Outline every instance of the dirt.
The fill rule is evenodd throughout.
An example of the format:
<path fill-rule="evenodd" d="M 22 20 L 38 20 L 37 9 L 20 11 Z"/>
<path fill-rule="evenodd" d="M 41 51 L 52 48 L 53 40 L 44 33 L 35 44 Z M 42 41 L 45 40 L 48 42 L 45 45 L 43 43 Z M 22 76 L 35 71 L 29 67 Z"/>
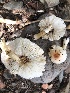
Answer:
<path fill-rule="evenodd" d="M 0 33 L 0 38 L 5 37 L 5 39 L 6 41 L 15 39 L 17 37 L 21 37 L 19 36 L 26 38 L 27 38 L 36 43 L 40 46 L 40 43 L 42 43 L 38 41 L 34 41 L 33 36 L 34 34 L 39 32 L 38 22 L 35 22 L 38 20 L 44 17 L 46 16 L 44 15 L 49 15 L 51 13 L 55 14 L 55 15 L 60 17 L 65 20 L 70 20 L 70 5 L 66 0 L 60 0 L 60 3 L 58 5 L 51 8 L 48 7 L 47 4 L 43 5 L 39 0 L 13 0 L 14 1 L 19 1 L 23 2 L 23 6 L 19 9 L 18 8 L 14 10 L 12 9 L 8 9 L 4 8 L 4 6 L 3 5 L 8 2 L 12 0 L 9 0 L 0 0 L 0 14 L 4 19 L 8 19 L 16 21 L 17 20 L 23 20 L 24 25 L 29 22 L 30 22 L 30 24 L 23 27 L 23 26 L 19 24 L 17 26 L 16 24 L 14 25 L 1 24 L 0 26 L 2 33 L 1 35 Z M 51 82 L 49 82 L 49 84 L 53 84 L 53 85 L 52 89 L 46 90 L 41 88 L 42 84 L 43 83 L 34 83 L 29 80 L 24 79 L 17 75 L 16 76 L 10 73 L 5 67 L 1 61 L 1 57 L 0 59 L 0 93 L 42 93 L 43 89 L 46 93 L 61 93 L 60 91 L 64 89 L 64 87 L 65 89 L 68 83 L 69 83 L 69 79 L 70 75 L 69 76 L 70 71 L 70 67 L 69 65 L 68 69 L 64 70 L 64 72 L 62 82 L 59 81 L 59 76 L 58 76 Z M 67 32 L 65 36 L 70 37 L 70 30 L 67 30 Z M 70 21 L 69 22 L 65 22 L 67 26 L 70 24 Z M 44 12 L 38 12 L 38 10 L 44 10 Z M 68 45 L 68 49 L 70 50 L 70 42 Z M 42 48 L 44 46 L 43 44 Z M 32 29 L 31 31 L 29 30 Z M 34 23 L 31 23 L 32 22 Z M 33 29 L 34 28 L 36 29 Z"/>

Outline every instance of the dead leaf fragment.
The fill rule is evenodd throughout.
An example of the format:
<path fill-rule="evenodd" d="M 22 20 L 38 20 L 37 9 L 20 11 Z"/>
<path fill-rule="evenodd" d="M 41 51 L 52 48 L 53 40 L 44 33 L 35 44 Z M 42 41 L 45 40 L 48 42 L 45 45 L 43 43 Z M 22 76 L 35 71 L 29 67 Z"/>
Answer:
<path fill-rule="evenodd" d="M 51 89 L 53 86 L 53 84 L 50 84 L 48 88 L 49 89 Z"/>
<path fill-rule="evenodd" d="M 42 87 L 44 89 L 48 89 L 49 85 L 47 84 L 43 84 Z"/>
<path fill-rule="evenodd" d="M 5 19 L 1 17 L 0 18 L 0 23 L 12 24 L 20 24 L 21 23 L 20 19 L 19 21 L 14 21 L 9 19 Z"/>
<path fill-rule="evenodd" d="M 42 87 L 44 89 L 51 89 L 53 86 L 53 84 L 47 85 L 49 84 L 43 84 Z"/>
<path fill-rule="evenodd" d="M 5 87 L 5 85 L 0 79 L 0 89 L 1 89 Z"/>

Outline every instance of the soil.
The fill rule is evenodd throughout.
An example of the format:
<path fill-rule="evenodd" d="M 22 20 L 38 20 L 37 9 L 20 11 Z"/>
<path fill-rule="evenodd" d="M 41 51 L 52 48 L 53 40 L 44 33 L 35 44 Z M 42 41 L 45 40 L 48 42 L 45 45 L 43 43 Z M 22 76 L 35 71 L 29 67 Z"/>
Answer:
<path fill-rule="evenodd" d="M 39 0 L 12 0 L 14 1 L 18 2 L 19 1 L 23 2 L 23 5 L 20 5 L 20 9 L 18 9 L 18 7 L 14 9 L 14 8 L 12 9 L 4 7 L 4 4 L 9 3 L 7 2 L 12 1 L 10 0 L 0 0 L 0 14 L 4 19 L 8 19 L 16 21 L 17 20 L 22 20 L 25 26 L 24 27 L 21 25 L 20 24 L 16 25 L 16 24 L 14 25 L 0 24 L 0 26 L 2 33 L 0 36 L 0 38 L 4 37 L 6 41 L 15 39 L 17 37 L 21 37 L 19 36 L 26 38 L 27 38 L 34 42 L 33 37 L 33 35 L 39 32 L 38 22 L 39 23 L 37 20 L 39 20 L 46 16 L 47 15 L 49 15 L 51 13 L 55 14 L 55 15 L 60 17 L 61 18 L 65 20 L 70 20 L 70 6 L 69 2 L 68 2 L 65 0 L 60 0 L 60 3 L 57 5 L 51 8 L 49 8 L 47 4 L 43 5 Z M 29 80 L 24 79 L 17 75 L 16 76 L 12 74 L 10 74 L 9 70 L 6 68 L 5 67 L 1 61 L 1 57 L 0 59 L 0 93 L 42 93 L 43 90 L 47 93 L 61 93 L 61 92 L 65 87 L 66 89 L 67 84 L 69 83 L 70 73 L 70 66 L 65 70 L 63 72 L 63 78 L 61 82 L 59 80 L 59 76 L 58 76 L 51 82 L 49 82 L 49 84 L 53 84 L 53 87 L 51 89 L 47 90 L 46 90 L 42 89 L 42 83 L 34 83 Z M 70 37 L 70 29 L 68 29 L 66 35 L 64 36 Z M 67 21 L 65 22 L 67 26 L 70 24 L 70 21 Z M 70 50 L 70 42 L 68 45 L 68 49 Z M 39 10 L 43 10 L 43 12 L 38 12 Z M 38 46 L 39 45 L 41 44 L 37 41 L 36 43 L 38 42 Z M 30 31 L 30 29 L 33 29 L 31 28 L 36 28 L 34 29 Z M 31 22 L 30 23 L 30 24 L 27 23 Z M 14 7 L 13 4 L 12 6 Z M 1 53 L 1 49 L 0 51 Z"/>

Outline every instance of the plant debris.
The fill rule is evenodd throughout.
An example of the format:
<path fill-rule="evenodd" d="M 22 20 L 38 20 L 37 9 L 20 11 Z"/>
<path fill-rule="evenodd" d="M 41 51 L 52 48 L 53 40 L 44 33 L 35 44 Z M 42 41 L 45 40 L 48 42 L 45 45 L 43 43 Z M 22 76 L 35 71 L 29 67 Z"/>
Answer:
<path fill-rule="evenodd" d="M 5 88 L 5 84 L 0 80 L 0 89 Z"/>

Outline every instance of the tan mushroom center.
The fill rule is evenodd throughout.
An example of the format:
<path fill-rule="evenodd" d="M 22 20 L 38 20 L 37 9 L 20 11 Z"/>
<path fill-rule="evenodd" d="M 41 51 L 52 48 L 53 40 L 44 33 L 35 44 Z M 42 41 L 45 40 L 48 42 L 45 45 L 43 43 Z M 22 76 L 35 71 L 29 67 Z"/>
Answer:
<path fill-rule="evenodd" d="M 55 52 L 54 55 L 53 55 L 55 59 L 58 59 L 60 56 L 61 55 L 57 52 Z"/>
<path fill-rule="evenodd" d="M 21 63 L 24 64 L 30 62 L 29 58 L 26 56 L 20 56 Z"/>

